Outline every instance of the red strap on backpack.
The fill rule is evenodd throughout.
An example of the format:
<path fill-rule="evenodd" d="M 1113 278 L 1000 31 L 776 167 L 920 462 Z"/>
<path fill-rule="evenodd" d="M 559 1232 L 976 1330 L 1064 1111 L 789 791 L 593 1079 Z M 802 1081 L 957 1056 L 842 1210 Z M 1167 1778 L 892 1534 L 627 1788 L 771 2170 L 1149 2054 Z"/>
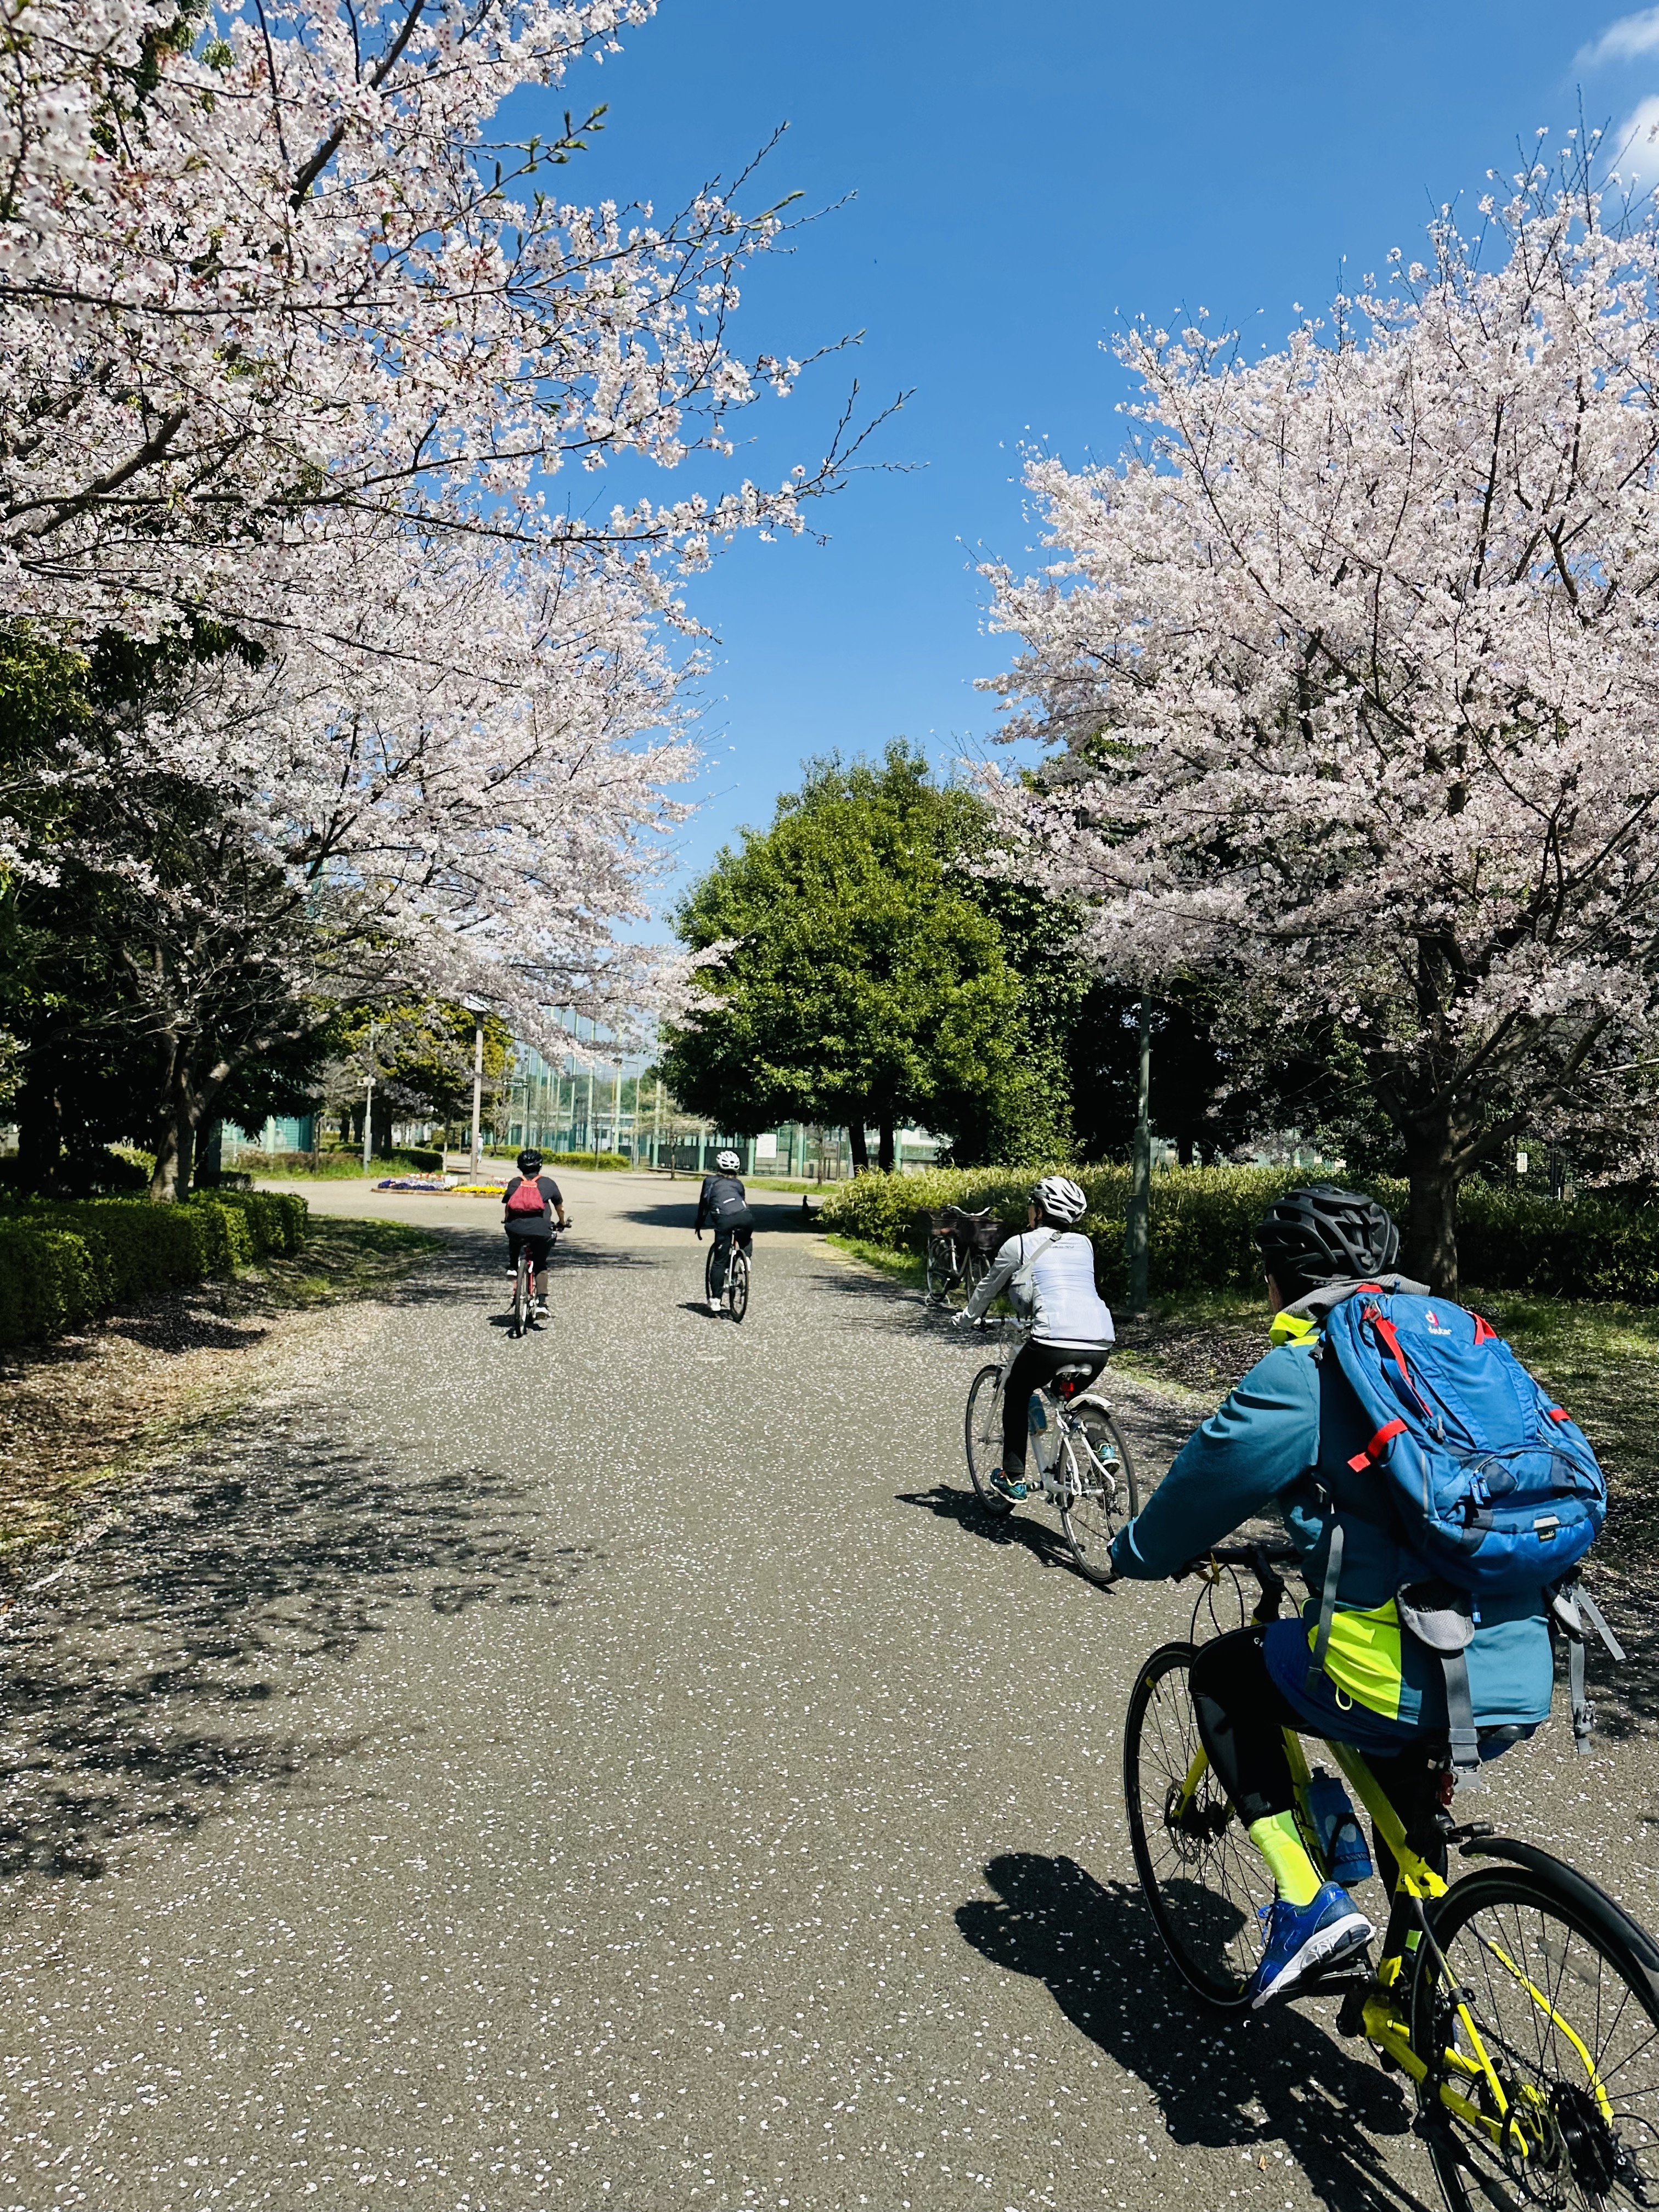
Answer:
<path fill-rule="evenodd" d="M 1350 1459 L 1348 1465 L 1352 1472 L 1363 1473 L 1378 1459 L 1394 1437 L 1407 1430 L 1409 1424 L 1402 1418 L 1397 1418 L 1377 1431 L 1363 1450 Z"/>
<path fill-rule="evenodd" d="M 1477 1313 L 1473 1316 L 1474 1325 L 1473 1342 L 1477 1346 L 1491 1341 L 1498 1340 L 1498 1334 L 1482 1316 Z"/>

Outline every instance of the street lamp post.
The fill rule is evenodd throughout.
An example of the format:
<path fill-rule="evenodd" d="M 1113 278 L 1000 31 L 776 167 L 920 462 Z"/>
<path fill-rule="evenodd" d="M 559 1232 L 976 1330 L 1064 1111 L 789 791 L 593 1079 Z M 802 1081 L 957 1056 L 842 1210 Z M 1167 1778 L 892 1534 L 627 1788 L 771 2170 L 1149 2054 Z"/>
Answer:
<path fill-rule="evenodd" d="M 372 1017 L 368 1022 L 368 1066 L 367 1069 L 362 1157 L 362 1165 L 365 1175 L 370 1172 L 372 1161 L 374 1024 Z"/>
<path fill-rule="evenodd" d="M 475 1045 L 472 1088 L 470 1173 L 472 1179 L 477 1180 L 481 1170 L 481 1119 L 483 1052 L 483 1027 L 481 1012 L 475 1013 Z"/>
<path fill-rule="evenodd" d="M 1149 1302 L 1149 1229 L 1152 1146 L 1150 1120 L 1151 997 L 1144 989 L 1139 1003 L 1138 1097 L 1130 1188 L 1126 1229 L 1130 1308 L 1135 1315 L 1146 1313 Z"/>

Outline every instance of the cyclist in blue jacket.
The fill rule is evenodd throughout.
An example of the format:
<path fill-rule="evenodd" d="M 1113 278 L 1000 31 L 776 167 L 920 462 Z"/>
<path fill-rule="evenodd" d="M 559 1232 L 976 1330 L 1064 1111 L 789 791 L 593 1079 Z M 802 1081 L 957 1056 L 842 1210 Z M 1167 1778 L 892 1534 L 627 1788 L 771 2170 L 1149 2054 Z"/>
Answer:
<path fill-rule="evenodd" d="M 1204 1645 L 1189 1676 L 1198 1725 L 1213 1769 L 1273 1875 L 1277 1894 L 1253 1996 L 1257 2004 L 1366 1943 L 1372 1928 L 1342 1887 L 1322 1881 L 1297 1826 L 1285 1728 L 1358 1747 L 1397 1804 L 1449 1729 L 1444 1680 L 1439 1661 L 1403 1629 L 1395 1593 L 1421 1577 L 1371 1469 L 1354 1470 L 1375 1429 L 1334 1357 L 1319 1357 L 1323 1318 L 1364 1281 L 1397 1295 L 1430 1295 L 1425 1286 L 1393 1273 L 1399 1231 L 1376 1200 L 1322 1184 L 1277 1200 L 1258 1229 L 1273 1317 L 1267 1352 L 1187 1443 L 1143 1511 L 1121 1530 L 1111 1549 L 1115 1573 L 1134 1579 L 1167 1577 L 1255 1516 L 1277 1514 L 1304 1554 L 1311 1598 L 1302 1616 L 1238 1632 Z M 1486 1757 L 1532 1732 L 1550 1711 L 1553 1668 L 1545 1600 L 1529 1594 L 1484 1602 L 1466 1663 L 1474 1722 Z M 1332 1530 L 1340 1518 L 1344 1535 L 1339 1586 L 1322 1667 L 1311 1668 Z"/>

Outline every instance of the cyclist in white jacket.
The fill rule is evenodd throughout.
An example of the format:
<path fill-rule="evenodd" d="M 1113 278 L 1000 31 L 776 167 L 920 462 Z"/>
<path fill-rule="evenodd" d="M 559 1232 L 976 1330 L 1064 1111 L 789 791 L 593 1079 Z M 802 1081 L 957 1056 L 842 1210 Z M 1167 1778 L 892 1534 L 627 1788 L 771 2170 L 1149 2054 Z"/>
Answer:
<path fill-rule="evenodd" d="M 1005 1242 L 988 1272 L 957 1320 L 959 1326 L 977 1320 L 1006 1288 L 1018 1317 L 1029 1324 L 1030 1334 L 1009 1369 L 1004 1386 L 1002 1466 L 991 1477 L 993 1487 L 1013 1502 L 1024 1499 L 1028 1411 L 1031 1393 L 1066 1366 L 1086 1366 L 1090 1381 L 1097 1374 L 1115 1337 L 1112 1316 L 1096 1288 L 1093 1248 L 1089 1239 L 1074 1230 L 1088 1207 L 1083 1189 L 1067 1176 L 1043 1177 L 1030 1192 L 1027 1231 Z"/>

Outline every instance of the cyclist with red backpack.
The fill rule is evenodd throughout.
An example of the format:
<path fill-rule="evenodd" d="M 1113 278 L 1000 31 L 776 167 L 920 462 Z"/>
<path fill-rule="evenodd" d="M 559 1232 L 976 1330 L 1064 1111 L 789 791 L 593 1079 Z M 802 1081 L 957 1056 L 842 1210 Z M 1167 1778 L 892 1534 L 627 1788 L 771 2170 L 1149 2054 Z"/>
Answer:
<path fill-rule="evenodd" d="M 1589 1729 L 1581 1668 L 1585 1624 L 1607 1632 L 1571 1576 L 1605 1517 L 1606 1485 L 1589 1443 L 1483 1319 L 1394 1272 L 1399 1231 L 1380 1204 L 1359 1194 L 1319 1184 L 1276 1201 L 1257 1230 L 1273 1317 L 1269 1351 L 1184 1447 L 1146 1507 L 1114 1540 L 1114 1571 L 1133 1579 L 1170 1577 L 1252 1516 L 1276 1512 L 1304 1553 L 1310 1598 L 1301 1617 L 1240 1630 L 1202 1646 L 1188 1678 L 1199 1731 L 1218 1778 L 1273 1875 L 1276 1893 L 1252 1996 L 1257 2005 L 1364 1947 L 1373 1930 L 1346 1891 L 1316 1869 L 1297 1824 L 1285 1729 L 1357 1747 L 1396 1806 L 1416 1801 L 1449 1750 L 1458 1776 L 1530 1735 L 1549 1716 L 1553 1683 L 1551 1618 L 1571 1638 L 1575 1733 Z"/>
<path fill-rule="evenodd" d="M 516 1279 L 520 1250 L 526 1245 L 533 1273 L 534 1312 L 538 1317 L 546 1317 L 545 1272 L 551 1250 L 556 1214 L 557 1230 L 568 1230 L 569 1224 L 558 1184 L 542 1172 L 543 1160 L 540 1152 L 528 1147 L 517 1155 L 518 1174 L 508 1182 L 504 1194 L 504 1222 L 509 1253 L 509 1271 Z"/>

